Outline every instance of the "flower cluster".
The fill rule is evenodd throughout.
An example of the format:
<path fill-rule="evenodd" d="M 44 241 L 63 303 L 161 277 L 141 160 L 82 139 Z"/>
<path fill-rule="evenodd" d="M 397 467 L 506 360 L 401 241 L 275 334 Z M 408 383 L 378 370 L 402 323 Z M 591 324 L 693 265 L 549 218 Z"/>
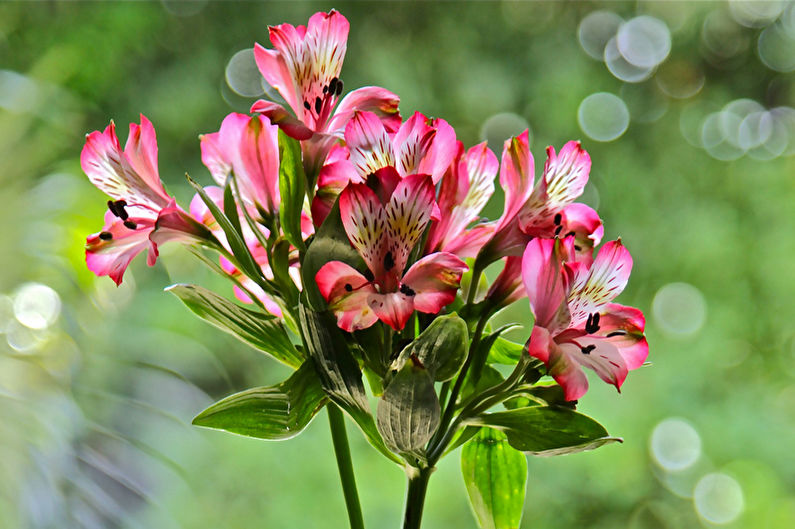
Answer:
<path fill-rule="evenodd" d="M 150 267 L 156 262 L 159 246 L 172 240 L 191 245 L 207 264 L 233 281 L 236 298 L 261 310 L 247 309 L 195 289 L 180 291 L 195 312 L 295 368 L 310 356 L 324 393 L 356 419 L 372 443 L 393 460 L 398 453 L 411 466 L 430 469 L 464 424 L 510 431 L 498 414 L 484 414 L 491 406 L 521 394 L 544 406 L 516 410 L 526 422 L 542 410 L 558 418 L 556 404 L 570 405 L 588 391 L 585 366 L 619 390 L 629 371 L 642 366 L 648 353 L 642 312 L 613 302 L 628 282 L 633 260 L 619 239 L 599 246 L 605 230 L 596 211 L 577 201 L 588 181 L 592 161 L 579 142 L 569 141 L 558 152 L 550 146 L 538 181 L 526 131 L 505 141 L 500 160 L 484 143 L 466 148 L 448 122 L 416 112 L 404 121 L 398 110 L 399 96 L 381 87 L 363 87 L 345 95 L 341 75 L 350 24 L 339 12 L 313 14 L 305 27 L 284 24 L 270 28 L 271 49 L 255 44 L 254 56 L 265 81 L 278 91 L 286 105 L 258 100 L 247 114 L 229 113 L 217 131 L 200 136 L 201 158 L 216 185 L 203 187 L 190 180 L 197 192 L 186 212 L 165 190 L 158 174 L 155 129 L 145 117 L 131 127 L 123 150 L 113 125 L 88 135 L 80 161 L 90 180 L 110 197 L 102 231 L 87 237 L 87 267 L 120 283 L 133 257 L 146 250 Z M 478 379 L 502 330 L 489 330 L 489 320 L 496 311 L 526 296 L 534 318 L 530 339 L 513 360 L 517 372 L 483 391 Z M 356 389 L 364 370 L 380 398 L 377 430 Z M 480 217 L 493 193 L 497 174 L 506 199 L 501 217 L 493 222 Z M 539 450 L 508 435 L 512 447 L 533 453 L 574 449 L 570 438 Z M 563 392 L 558 403 L 546 393 L 533 386 L 544 374 L 553 378 Z M 502 260 L 502 270 L 490 286 L 482 283 L 485 268 Z M 423 411 L 421 424 L 404 416 L 414 407 Z M 586 449 L 606 441 L 598 435 L 579 447 Z M 433 381 L 446 383 L 439 397 L 434 392 Z M 314 414 L 326 401 L 306 404 Z M 337 326 L 323 327 L 323 313 Z M 353 380 L 342 371 L 353 365 Z"/>

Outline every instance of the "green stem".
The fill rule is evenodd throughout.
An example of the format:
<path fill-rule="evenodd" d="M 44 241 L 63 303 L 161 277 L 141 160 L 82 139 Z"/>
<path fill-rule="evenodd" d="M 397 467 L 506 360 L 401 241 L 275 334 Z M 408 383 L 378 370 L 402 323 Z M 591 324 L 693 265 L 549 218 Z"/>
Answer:
<path fill-rule="evenodd" d="M 432 467 L 419 469 L 407 465 L 406 470 L 408 480 L 403 529 L 419 529 L 420 527 L 428 484 L 429 479 L 433 469 Z"/>
<path fill-rule="evenodd" d="M 470 306 L 474 304 L 474 300 L 479 284 L 479 280 L 482 273 L 483 269 L 478 260 L 476 260 L 473 266 L 473 273 L 470 281 L 470 285 L 466 303 L 467 306 Z"/>
<path fill-rule="evenodd" d="M 342 412 L 335 404 L 330 402 L 327 406 L 330 427 L 338 469 L 342 486 L 351 529 L 364 529 L 364 525 L 352 464 L 344 420 Z"/>

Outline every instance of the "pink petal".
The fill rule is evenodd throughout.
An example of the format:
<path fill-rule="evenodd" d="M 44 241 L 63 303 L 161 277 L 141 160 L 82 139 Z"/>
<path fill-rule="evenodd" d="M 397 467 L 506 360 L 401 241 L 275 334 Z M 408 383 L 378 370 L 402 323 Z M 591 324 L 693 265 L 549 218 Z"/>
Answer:
<path fill-rule="evenodd" d="M 310 139 L 315 133 L 301 121 L 292 116 L 279 104 L 263 100 L 259 100 L 252 105 L 250 111 L 253 113 L 259 113 L 267 117 L 271 122 L 279 127 L 289 136 L 295 139 L 302 140 Z"/>
<path fill-rule="evenodd" d="M 603 380 L 619 389 L 626 378 L 628 371 L 626 362 L 616 347 L 605 339 L 590 336 L 586 336 L 578 339 L 576 344 L 572 343 L 563 343 L 558 346 L 569 359 L 593 370 Z"/>
<path fill-rule="evenodd" d="M 399 96 L 381 87 L 368 86 L 353 91 L 347 94 L 339 104 L 327 127 L 329 133 L 341 135 L 347 123 L 356 111 L 365 111 L 374 113 L 381 121 L 387 131 L 391 133 L 397 131 L 401 124 L 401 118 L 398 110 Z"/>
<path fill-rule="evenodd" d="M 390 200 L 385 209 L 388 240 L 388 250 L 392 255 L 394 269 L 397 274 L 402 274 L 407 262 L 409 255 L 421 237 L 430 219 L 435 199 L 435 188 L 429 175 L 409 175 L 400 181 L 391 196 Z"/>
<path fill-rule="evenodd" d="M 413 293 L 414 308 L 420 312 L 436 314 L 445 306 L 452 303 L 455 299 L 462 275 L 468 268 L 466 264 L 453 254 L 442 252 L 431 254 L 422 258 L 411 266 L 401 281 L 401 292 Z"/>
<path fill-rule="evenodd" d="M 417 111 L 413 116 L 400 127 L 393 140 L 393 148 L 396 161 L 395 165 L 401 176 L 417 173 L 428 174 L 432 176 L 434 184 L 438 183 L 455 158 L 457 146 L 454 130 L 445 121 L 438 119 L 430 120 Z"/>
<path fill-rule="evenodd" d="M 158 255 L 157 246 L 149 240 L 149 236 L 154 226 L 154 219 L 142 217 L 130 217 L 129 221 L 134 222 L 136 226 L 134 230 L 124 225 L 123 221 L 108 214 L 103 231 L 89 236 L 86 245 L 86 259 L 87 267 L 98 276 L 108 275 L 117 285 L 121 284 L 125 272 L 130 262 L 140 253 L 149 250 L 147 262 L 152 267 Z"/>
<path fill-rule="evenodd" d="M 648 344 L 644 335 L 645 319 L 642 312 L 635 308 L 612 303 L 607 305 L 605 312 L 601 314 L 599 323 L 600 329 L 596 335 L 604 338 L 617 348 L 624 359 L 629 370 L 637 369 L 645 362 L 649 352 Z"/>
<path fill-rule="evenodd" d="M 392 151 L 392 142 L 383 125 L 376 115 L 370 112 L 356 112 L 345 128 L 345 140 L 350 153 L 350 161 L 360 176 L 364 177 L 382 168 L 395 165 L 394 155 Z"/>
<path fill-rule="evenodd" d="M 339 326 L 348 332 L 369 327 L 378 320 L 376 314 L 369 306 L 368 301 L 370 296 L 375 293 L 374 287 L 355 269 L 344 263 L 337 261 L 331 261 L 320 268 L 315 278 L 320 292 L 329 304 L 329 308 L 334 312 Z"/>
<path fill-rule="evenodd" d="M 562 227 L 561 232 L 565 234 L 573 233 L 575 237 L 575 247 L 577 254 L 577 260 L 591 264 L 592 260 L 591 256 L 593 247 L 599 244 L 604 232 L 602 222 L 595 210 L 584 204 L 580 203 L 574 203 L 565 207 L 561 212 L 562 218 L 561 225 Z"/>
<path fill-rule="evenodd" d="M 581 364 L 574 360 L 572 356 L 556 345 L 553 346 L 548 365 L 548 374 L 564 389 L 564 398 L 568 401 L 572 401 L 580 399 L 587 391 L 589 386 L 587 378 L 581 366 Z M 582 354 L 578 352 L 575 354 Z"/>
<path fill-rule="evenodd" d="M 591 313 L 601 312 L 602 308 L 622 292 L 626 285 L 632 268 L 632 259 L 628 251 L 621 243 L 620 239 L 607 243 L 601 248 L 587 274 L 580 270 L 575 278 L 568 299 L 568 306 L 571 313 L 572 325 L 577 326 L 584 322 Z"/>
<path fill-rule="evenodd" d="M 219 132 L 200 135 L 201 156 L 203 164 L 207 167 L 216 183 L 221 186 L 225 186 L 227 178 L 232 170 L 231 160 L 230 162 L 224 154 L 219 139 Z"/>
<path fill-rule="evenodd" d="M 384 256 L 387 251 L 387 244 L 386 215 L 384 209 L 375 193 L 364 184 L 350 184 L 341 194 L 339 199 L 341 219 L 348 238 L 364 260 L 370 270 L 378 277 L 384 269 Z"/>
<path fill-rule="evenodd" d="M 279 51 L 266 49 L 257 42 L 254 46 L 255 60 L 259 70 L 269 85 L 275 88 L 293 110 L 298 117 L 298 123 L 303 116 L 304 108 L 299 100 L 300 96 L 297 92 L 292 73 L 288 68 L 284 58 Z M 271 107 L 262 110 L 252 107 L 251 112 L 260 112 L 269 116 L 274 123 L 279 123 L 280 119 L 273 119 L 269 112 L 279 113 L 276 109 Z M 283 114 L 277 116 L 283 118 L 288 115 L 281 106 L 271 103 L 269 104 L 282 109 Z M 260 103 L 270 103 L 263 101 L 257 101 L 255 107 Z"/>
<path fill-rule="evenodd" d="M 553 147 L 549 146 L 547 150 L 547 158 L 544 169 L 543 178 L 546 193 L 551 206 L 556 208 L 570 203 L 580 196 L 588 180 L 591 166 L 591 159 L 587 152 L 583 150 L 579 141 L 570 141 L 564 145 L 559 154 L 556 155 Z"/>
<path fill-rule="evenodd" d="M 191 201 L 189 209 L 191 217 L 192 217 L 206 226 L 216 230 L 217 224 L 210 211 L 198 193 L 196 193 Z M 217 186 L 208 186 L 203 189 L 208 196 L 219 208 L 223 209 L 223 189 Z"/>
<path fill-rule="evenodd" d="M 155 223 L 155 227 L 149 236 L 150 240 L 158 247 L 166 242 L 173 241 L 178 241 L 186 243 L 209 243 L 213 241 L 213 237 L 209 230 L 185 212 L 172 200 L 170 204 L 160 212 Z"/>
<path fill-rule="evenodd" d="M 522 276 L 525 288 L 535 320 L 536 325 L 552 330 L 562 329 L 566 327 L 569 318 L 565 302 L 568 291 L 568 280 L 563 267 L 562 260 L 564 253 L 563 242 L 559 240 L 543 239 L 533 239 L 527 245 L 522 262 Z"/>
<path fill-rule="evenodd" d="M 529 355 L 541 361 L 546 365 L 549 366 L 550 354 L 556 346 L 548 330 L 540 326 L 535 325 L 532 330 L 531 335 L 526 346 Z"/>
<path fill-rule="evenodd" d="M 445 244 L 440 248 L 444 251 L 449 252 L 454 254 L 461 258 L 475 258 L 483 246 L 492 238 L 497 224 L 493 223 L 477 225 L 456 238 Z"/>
<path fill-rule="evenodd" d="M 156 191 L 164 197 L 169 197 L 164 189 L 158 173 L 158 151 L 155 131 L 152 124 L 144 115 L 140 114 L 141 125 L 132 122 L 129 126 L 129 135 L 125 146 L 124 153 L 135 171 L 151 189 Z"/>
<path fill-rule="evenodd" d="M 86 142 L 81 154 L 81 166 L 91 182 L 102 191 L 115 200 L 124 200 L 129 204 L 137 204 L 158 210 L 167 205 L 170 199 L 163 189 L 156 173 L 139 174 L 121 148 L 115 132 L 115 126 L 112 121 L 104 132 L 95 131 L 87 135 Z M 144 139 L 133 139 L 133 145 L 139 145 L 141 150 L 138 161 L 140 166 L 146 169 L 148 165 L 142 161 L 146 158 L 142 151 L 152 152 L 150 143 L 154 141 L 154 136 L 150 137 L 150 132 L 143 132 Z M 155 185 L 151 184 L 153 177 L 157 180 Z M 138 136 L 142 133 L 135 129 Z"/>
<path fill-rule="evenodd" d="M 512 223 L 531 193 L 534 181 L 534 160 L 529 148 L 529 130 L 516 137 L 506 140 L 503 152 L 500 173 L 500 184 L 505 193 L 505 204 L 504 211 L 499 223 L 498 231 Z"/>
<path fill-rule="evenodd" d="M 369 295 L 368 299 L 368 303 L 379 319 L 397 331 L 402 330 L 413 312 L 414 308 L 413 298 L 398 292 L 384 294 L 374 293 Z"/>
<path fill-rule="evenodd" d="M 516 256 L 510 256 L 505 258 L 505 263 L 503 269 L 489 288 L 486 298 L 497 304 L 497 306 L 506 306 L 516 301 L 526 294 L 523 288 L 522 271 L 522 257 Z"/>
<path fill-rule="evenodd" d="M 312 218 L 316 226 L 320 226 L 328 214 L 337 198 L 344 188 L 351 182 L 355 180 L 359 180 L 359 176 L 353 167 L 347 159 L 340 159 L 328 163 L 322 167 L 318 176 L 317 186 L 317 190 L 311 206 Z M 335 149 L 332 150 L 328 159 L 331 159 Z"/>

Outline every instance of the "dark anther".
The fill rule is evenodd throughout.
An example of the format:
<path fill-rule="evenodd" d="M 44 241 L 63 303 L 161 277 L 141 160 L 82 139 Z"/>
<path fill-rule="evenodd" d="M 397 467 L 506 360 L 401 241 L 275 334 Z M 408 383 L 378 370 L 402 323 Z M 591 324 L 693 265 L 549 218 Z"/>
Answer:
<path fill-rule="evenodd" d="M 339 81 L 338 77 L 333 77 L 335 78 L 332 78 L 328 86 L 328 92 L 333 95 L 335 93 L 337 85 Z"/>
<path fill-rule="evenodd" d="M 311 106 L 309 102 L 305 100 L 304 102 L 304 106 L 307 110 L 311 110 Z"/>
<path fill-rule="evenodd" d="M 107 204 L 108 208 L 113 215 L 117 217 L 119 216 L 118 212 L 116 209 L 114 201 L 108 199 Z"/>
<path fill-rule="evenodd" d="M 576 251 L 581 251 L 582 249 L 582 247 L 578 245 L 575 245 L 574 248 Z"/>
<path fill-rule="evenodd" d="M 137 228 L 137 224 L 134 221 L 130 220 L 125 220 L 123 223 L 125 227 L 126 227 L 129 229 L 134 230 Z"/>
<path fill-rule="evenodd" d="M 374 276 L 372 272 L 368 269 L 364 271 L 364 276 L 368 281 L 372 281 L 374 280 Z"/>
<path fill-rule="evenodd" d="M 581 350 L 583 354 L 588 355 L 596 348 L 596 345 L 592 344 L 586 346 L 581 348 Z"/>
<path fill-rule="evenodd" d="M 99 238 L 102 240 L 107 241 L 112 239 L 113 237 L 112 233 L 104 231 L 99 233 Z"/>
<path fill-rule="evenodd" d="M 627 334 L 627 332 L 623 330 L 616 330 L 618 331 L 614 331 L 606 335 L 607 338 L 618 336 L 622 336 Z"/>
<path fill-rule="evenodd" d="M 554 218 L 554 223 L 557 227 L 558 226 L 561 224 L 562 219 L 562 215 L 561 213 L 557 213 Z"/>
<path fill-rule="evenodd" d="M 412 297 L 416 294 L 414 290 L 407 285 L 405 284 L 401 284 L 400 288 L 400 292 L 407 296 Z"/>
<path fill-rule="evenodd" d="M 391 251 L 388 251 L 384 258 L 384 268 L 388 271 L 392 269 L 395 265 L 394 258 Z"/>
<path fill-rule="evenodd" d="M 353 289 L 352 285 L 350 283 L 346 283 L 344 287 L 347 292 L 351 292 Z"/>
<path fill-rule="evenodd" d="M 554 233 L 555 237 L 559 236 L 560 233 L 562 229 L 562 226 L 558 225 L 555 229 Z"/>
<path fill-rule="evenodd" d="M 342 93 L 343 89 L 343 83 L 340 79 L 337 84 L 336 91 L 336 95 L 338 96 Z"/>
<path fill-rule="evenodd" d="M 599 328 L 600 314 L 598 313 L 593 313 L 588 316 L 585 328 L 586 333 L 592 334 L 598 331 L 600 327 Z"/>
<path fill-rule="evenodd" d="M 574 236 L 576 235 L 574 231 L 572 231 L 568 232 L 565 236 L 565 237 Z"/>
<path fill-rule="evenodd" d="M 123 220 L 127 220 L 129 216 L 125 209 L 126 203 L 124 200 L 119 200 L 114 203 L 117 214 L 117 216 Z"/>
<path fill-rule="evenodd" d="M 322 107 L 322 101 L 320 97 L 316 97 L 315 104 L 315 109 L 316 113 L 320 114 Z"/>
<path fill-rule="evenodd" d="M 326 94 L 328 92 L 329 88 L 328 86 L 324 86 L 322 90 L 323 94 Z"/>

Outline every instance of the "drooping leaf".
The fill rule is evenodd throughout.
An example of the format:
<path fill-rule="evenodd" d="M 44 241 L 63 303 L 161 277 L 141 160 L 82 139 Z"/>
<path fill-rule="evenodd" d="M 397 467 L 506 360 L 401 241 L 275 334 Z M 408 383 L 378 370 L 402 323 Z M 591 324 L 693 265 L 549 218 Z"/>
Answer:
<path fill-rule="evenodd" d="M 526 456 L 510 446 L 505 435 L 500 431 L 489 428 L 482 428 L 463 448 L 461 454 L 461 468 L 471 505 L 481 528 L 486 529 L 517 529 L 520 523 L 525 497 L 527 473 L 527 463 Z"/>
<path fill-rule="evenodd" d="M 454 313 L 435 318 L 431 324 L 412 342 L 401 352 L 396 368 L 400 370 L 410 356 L 416 357 L 429 372 L 435 381 L 444 381 L 449 380 L 457 374 L 464 362 L 466 357 L 468 338 L 468 333 L 466 323 Z"/>
<path fill-rule="evenodd" d="M 400 463 L 399 459 L 387 449 L 378 431 L 367 400 L 362 379 L 362 372 L 350 351 L 342 333 L 336 324 L 334 317 L 329 313 L 317 312 L 306 306 L 304 299 L 299 306 L 300 323 L 310 357 L 312 358 L 323 388 L 330 398 L 353 418 L 373 446 L 394 461 Z"/>
<path fill-rule="evenodd" d="M 291 367 L 296 368 L 302 364 L 305 358 L 291 342 L 281 322 L 278 318 L 242 307 L 204 288 L 195 285 L 177 284 L 165 289 L 175 295 L 193 312 L 206 321 L 260 350 Z"/>
<path fill-rule="evenodd" d="M 231 177 L 225 187 L 223 197 L 223 210 L 224 214 L 229 220 L 233 227 L 238 233 L 242 234 L 242 231 L 240 222 L 240 218 L 238 214 L 237 204 L 234 197 L 232 188 Z"/>
<path fill-rule="evenodd" d="M 593 449 L 612 442 L 622 442 L 622 438 L 610 437 L 602 425 L 591 418 L 567 408 L 540 406 L 533 406 L 500 412 L 483 414 L 468 420 L 467 424 L 485 426 L 502 431 L 506 436 L 510 445 L 516 449 L 533 455 L 544 456 L 563 455 Z"/>
<path fill-rule="evenodd" d="M 297 435 L 307 426 L 314 416 L 327 403 L 327 397 L 321 386 L 311 361 L 307 361 L 285 381 L 275 386 L 254 388 L 229 396 L 217 402 L 200 413 L 193 421 L 194 425 L 226 431 L 245 436 L 271 440 L 289 439 Z"/>
<path fill-rule="evenodd" d="M 258 282 L 262 280 L 262 275 L 261 270 L 254 259 L 245 243 L 241 233 L 224 213 L 206 193 L 199 184 L 188 177 L 188 181 L 197 192 L 226 236 L 228 244 L 242 271 L 249 277 Z M 239 227 L 239 218 L 237 224 Z"/>
<path fill-rule="evenodd" d="M 510 365 L 515 365 L 523 353 L 524 349 L 524 345 L 515 343 L 497 335 L 492 342 L 487 359 L 487 363 L 494 363 Z"/>
<path fill-rule="evenodd" d="M 356 250 L 352 247 L 344 230 L 340 216 L 339 203 L 337 200 L 325 220 L 316 233 L 305 254 L 302 264 L 302 280 L 309 304 L 315 310 L 323 311 L 328 307 L 316 284 L 315 277 L 320 268 L 329 261 L 340 261 L 359 269 L 363 269 L 364 264 Z"/>
<path fill-rule="evenodd" d="M 440 404 L 434 388 L 430 372 L 419 364 L 415 364 L 411 358 L 405 366 L 396 374 L 384 391 L 377 408 L 377 426 L 387 446 L 398 453 L 419 453 L 435 432 L 440 422 Z"/>
<path fill-rule="evenodd" d="M 278 133 L 278 139 L 280 160 L 279 173 L 279 189 L 281 200 L 279 214 L 281 226 L 287 239 L 298 249 L 305 250 L 301 227 L 301 217 L 304 201 L 306 178 L 301 157 L 301 147 L 298 141 L 288 136 L 280 129 Z"/>

